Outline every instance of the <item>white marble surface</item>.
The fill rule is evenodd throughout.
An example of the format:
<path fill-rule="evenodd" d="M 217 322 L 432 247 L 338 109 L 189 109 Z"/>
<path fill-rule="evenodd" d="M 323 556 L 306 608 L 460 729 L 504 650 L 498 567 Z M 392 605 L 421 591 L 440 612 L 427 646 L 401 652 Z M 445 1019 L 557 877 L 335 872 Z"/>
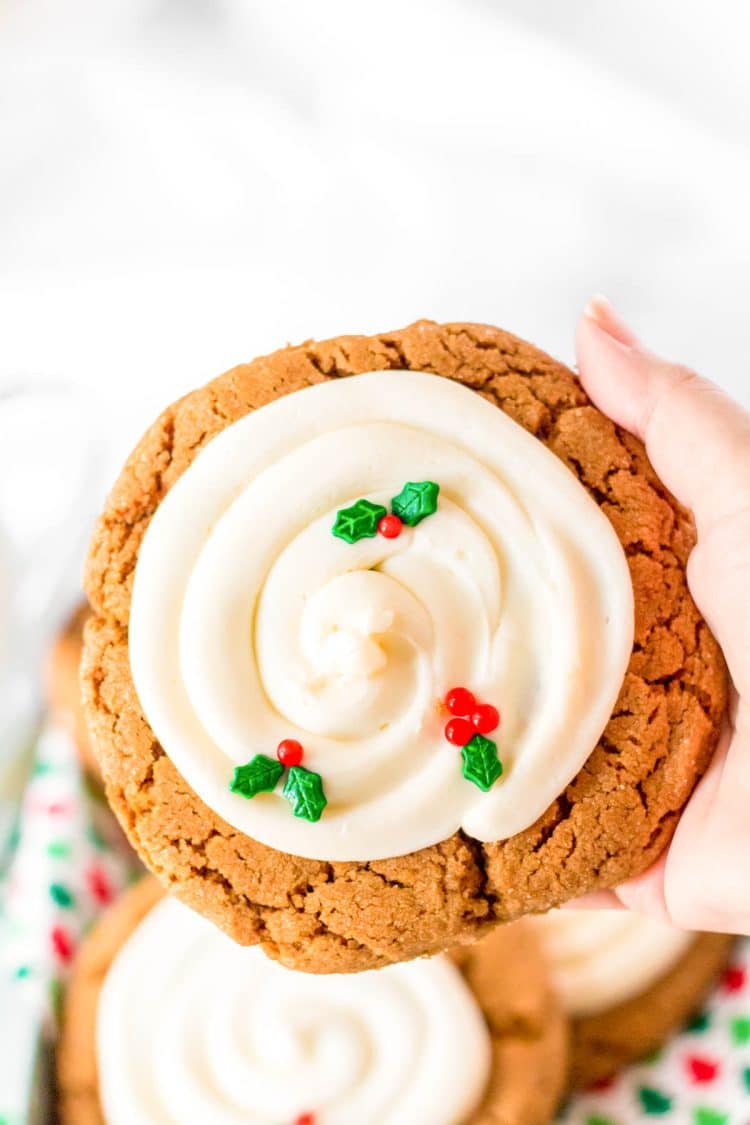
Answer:
<path fill-rule="evenodd" d="M 377 6 L 303 0 L 66 0 L 4 0 L 0 7 L 0 373 L 66 378 L 106 397 L 117 456 L 163 403 L 235 362 L 304 336 L 398 326 L 418 316 L 496 320 L 570 360 L 574 319 L 591 290 L 608 293 L 652 345 L 695 365 L 750 403 L 747 336 L 750 254 L 750 79 L 746 59 L 750 10 L 743 0 L 716 0 L 710 5 L 674 0 L 566 0 L 382 0 Z"/>

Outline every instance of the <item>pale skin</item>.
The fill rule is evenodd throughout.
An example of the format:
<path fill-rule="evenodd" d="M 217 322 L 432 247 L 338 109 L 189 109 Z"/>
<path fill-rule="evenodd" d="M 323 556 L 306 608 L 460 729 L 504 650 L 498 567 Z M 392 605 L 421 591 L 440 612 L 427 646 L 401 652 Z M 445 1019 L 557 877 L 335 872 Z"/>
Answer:
<path fill-rule="evenodd" d="M 750 415 L 713 384 L 681 366 L 663 360 L 644 348 L 605 298 L 591 300 L 577 326 L 576 346 L 581 381 L 594 403 L 613 420 L 643 440 L 655 470 L 674 495 L 694 516 L 699 537 L 688 563 L 688 581 L 693 598 L 723 649 L 733 684 L 729 711 L 714 760 L 685 808 L 668 849 L 650 870 L 611 891 L 590 895 L 573 905 L 625 906 L 688 929 L 750 934 Z"/>

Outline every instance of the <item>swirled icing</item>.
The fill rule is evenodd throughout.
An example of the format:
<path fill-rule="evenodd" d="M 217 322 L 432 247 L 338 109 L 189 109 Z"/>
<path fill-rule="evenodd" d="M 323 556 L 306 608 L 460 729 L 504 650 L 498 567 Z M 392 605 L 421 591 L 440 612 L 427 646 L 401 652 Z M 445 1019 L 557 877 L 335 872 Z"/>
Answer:
<path fill-rule="evenodd" d="M 687 950 L 695 935 L 648 917 L 624 910 L 552 910 L 548 914 L 529 918 L 549 963 L 554 984 L 566 1011 L 572 1016 L 587 1016 L 608 1009 L 645 991 L 673 967 Z"/>
<path fill-rule="evenodd" d="M 359 974 L 320 976 L 290 972 L 271 961 L 256 948 L 239 947 L 212 925 L 175 901 L 164 899 L 146 916 L 118 953 L 104 981 L 97 1012 L 97 1051 L 100 1099 L 107 1125 L 186 1125 L 189 1121 L 222 1125 L 293 1125 L 299 1115 L 313 1112 L 316 1125 L 416 1125 L 457 1125 L 471 1114 L 483 1097 L 491 1065 L 490 1039 L 479 1006 L 457 969 L 445 958 L 417 961 Z"/>
<path fill-rule="evenodd" d="M 545 446 L 481 396 L 452 381 L 424 373 L 387 370 L 336 380 L 283 397 L 229 425 L 205 447 L 159 505 L 144 536 L 135 573 L 129 641 L 133 677 L 144 712 L 163 747 L 196 793 L 235 828 L 278 850 L 321 860 L 365 860 L 407 854 L 463 830 L 483 842 L 507 838 L 533 823 L 579 770 L 608 722 L 629 659 L 633 629 L 632 589 L 624 553 L 609 522 L 573 475 Z M 291 736 L 305 747 L 305 766 L 322 775 L 328 806 L 318 824 L 296 819 L 278 791 L 247 800 L 227 789 L 233 769 Z M 445 742 L 438 699 L 458 682 L 503 712 L 498 742 L 504 777 L 485 794 L 462 777 L 460 755 Z M 407 480 L 439 482 L 438 512 L 391 540 L 378 536 L 349 545 L 330 534 L 337 510 L 363 497 L 386 506 Z"/>

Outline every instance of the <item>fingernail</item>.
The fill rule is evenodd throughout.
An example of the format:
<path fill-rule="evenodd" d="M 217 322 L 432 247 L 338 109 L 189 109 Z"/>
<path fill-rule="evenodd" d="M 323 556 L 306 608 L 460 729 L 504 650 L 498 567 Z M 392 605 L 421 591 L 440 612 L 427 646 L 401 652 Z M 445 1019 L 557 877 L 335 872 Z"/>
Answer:
<path fill-rule="evenodd" d="M 639 340 L 616 311 L 609 299 L 602 295 L 594 295 L 587 303 L 584 309 L 584 316 L 595 323 L 601 330 L 621 344 L 630 347 L 636 346 Z"/>

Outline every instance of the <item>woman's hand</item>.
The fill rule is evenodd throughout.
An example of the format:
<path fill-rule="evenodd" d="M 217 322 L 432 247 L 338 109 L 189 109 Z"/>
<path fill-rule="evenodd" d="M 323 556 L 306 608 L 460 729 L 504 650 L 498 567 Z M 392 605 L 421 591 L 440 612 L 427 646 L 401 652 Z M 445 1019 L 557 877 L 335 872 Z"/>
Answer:
<path fill-rule="evenodd" d="M 750 415 L 712 384 L 680 366 L 668 363 L 644 349 L 604 298 L 591 300 L 577 328 L 577 352 L 581 381 L 594 403 L 610 418 L 643 440 L 655 471 L 678 500 L 693 513 L 699 537 L 688 563 L 688 582 L 695 601 L 723 649 L 733 682 L 730 709 L 714 760 L 686 806 L 668 849 L 650 870 L 611 891 L 587 896 L 573 905 L 621 905 L 669 920 L 681 928 L 750 934 Z"/>

